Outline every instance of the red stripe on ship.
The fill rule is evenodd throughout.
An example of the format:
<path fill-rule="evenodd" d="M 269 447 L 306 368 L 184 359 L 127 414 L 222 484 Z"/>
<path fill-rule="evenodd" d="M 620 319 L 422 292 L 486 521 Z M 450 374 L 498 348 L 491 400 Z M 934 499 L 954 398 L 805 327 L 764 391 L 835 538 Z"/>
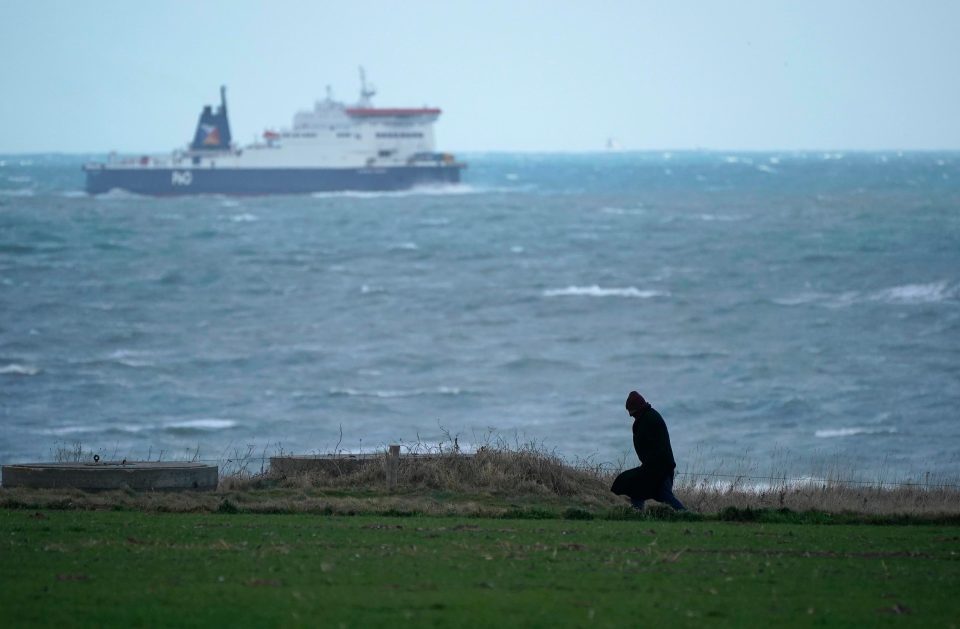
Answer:
<path fill-rule="evenodd" d="M 384 117 L 389 116 L 393 117 L 400 116 L 405 117 L 412 116 L 439 115 L 442 109 L 434 108 L 347 108 L 346 113 L 351 116 L 366 117 Z"/>

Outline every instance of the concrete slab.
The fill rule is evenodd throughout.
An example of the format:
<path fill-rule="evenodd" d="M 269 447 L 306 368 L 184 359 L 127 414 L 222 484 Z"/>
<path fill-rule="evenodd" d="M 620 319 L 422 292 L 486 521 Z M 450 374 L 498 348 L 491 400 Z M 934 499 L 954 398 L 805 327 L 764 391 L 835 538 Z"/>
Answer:
<path fill-rule="evenodd" d="M 218 483 L 218 469 L 216 465 L 188 462 L 101 462 L 94 463 L 27 463 L 2 466 L 2 487 L 15 487 L 46 488 L 73 488 L 87 490 L 131 489 L 138 490 L 214 490 Z"/>

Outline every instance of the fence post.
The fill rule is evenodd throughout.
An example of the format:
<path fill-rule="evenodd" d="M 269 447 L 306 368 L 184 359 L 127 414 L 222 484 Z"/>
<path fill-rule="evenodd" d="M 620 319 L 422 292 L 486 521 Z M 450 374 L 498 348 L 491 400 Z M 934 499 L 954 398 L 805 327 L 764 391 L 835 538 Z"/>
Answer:
<path fill-rule="evenodd" d="M 400 445 L 389 445 L 389 451 L 386 456 L 385 465 L 387 487 L 388 491 L 394 491 L 397 485 L 400 450 Z"/>

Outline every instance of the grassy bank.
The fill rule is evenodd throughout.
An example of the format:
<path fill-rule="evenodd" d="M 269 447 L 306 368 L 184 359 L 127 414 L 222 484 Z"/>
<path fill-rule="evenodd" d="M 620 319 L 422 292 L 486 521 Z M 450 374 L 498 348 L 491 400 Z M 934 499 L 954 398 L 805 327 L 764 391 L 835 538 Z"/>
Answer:
<path fill-rule="evenodd" d="M 616 471 L 586 464 L 571 464 L 543 448 L 488 446 L 470 457 L 457 454 L 447 447 L 443 456 L 400 459 L 398 490 L 386 492 L 383 460 L 375 457 L 359 465 L 333 466 L 321 471 L 284 476 L 270 473 L 269 467 L 256 474 L 239 473 L 246 463 L 222 478 L 216 493 L 177 493 L 120 491 L 93 493 L 71 490 L 35 490 L 0 488 L 0 508 L 41 509 L 111 509 L 159 512 L 302 513 L 335 515 L 381 514 L 410 514 L 470 517 L 517 517 L 619 519 L 632 516 L 625 499 L 608 491 Z M 677 476 L 676 493 L 691 511 L 679 516 L 658 510 L 654 502 L 648 502 L 653 518 L 834 522 L 925 522 L 960 523 L 960 489 L 948 483 L 905 484 L 851 483 L 830 477 L 798 483 L 783 475 L 766 477 L 764 486 L 751 485 L 743 475 L 719 484 L 715 475 L 686 472 Z"/>
<path fill-rule="evenodd" d="M 960 583 L 960 526 L 820 526 L 709 521 L 552 520 L 427 517 L 212 514 L 152 514 L 137 512 L 0 510 L 0 608 L 7 626 L 135 625 L 224 626 L 488 626 L 505 623 L 527 626 L 646 626 L 664 623 L 692 626 L 710 622 L 742 626 L 836 624 L 849 626 L 899 624 L 949 627 L 960 618 L 960 603 L 954 594 Z"/>

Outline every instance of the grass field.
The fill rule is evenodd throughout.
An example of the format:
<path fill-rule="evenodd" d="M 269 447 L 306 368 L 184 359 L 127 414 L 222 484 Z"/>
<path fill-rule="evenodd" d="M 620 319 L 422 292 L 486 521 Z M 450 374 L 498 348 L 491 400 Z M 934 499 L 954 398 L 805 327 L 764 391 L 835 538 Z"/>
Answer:
<path fill-rule="evenodd" d="M 0 611 L 3 626 L 306 626 L 329 627 L 415 626 L 604 626 L 705 625 L 957 626 L 960 616 L 960 527 L 950 525 L 830 525 L 701 521 L 534 519 L 439 517 L 338 516 L 298 514 L 163 513 L 112 511 L 0 509 Z"/>

